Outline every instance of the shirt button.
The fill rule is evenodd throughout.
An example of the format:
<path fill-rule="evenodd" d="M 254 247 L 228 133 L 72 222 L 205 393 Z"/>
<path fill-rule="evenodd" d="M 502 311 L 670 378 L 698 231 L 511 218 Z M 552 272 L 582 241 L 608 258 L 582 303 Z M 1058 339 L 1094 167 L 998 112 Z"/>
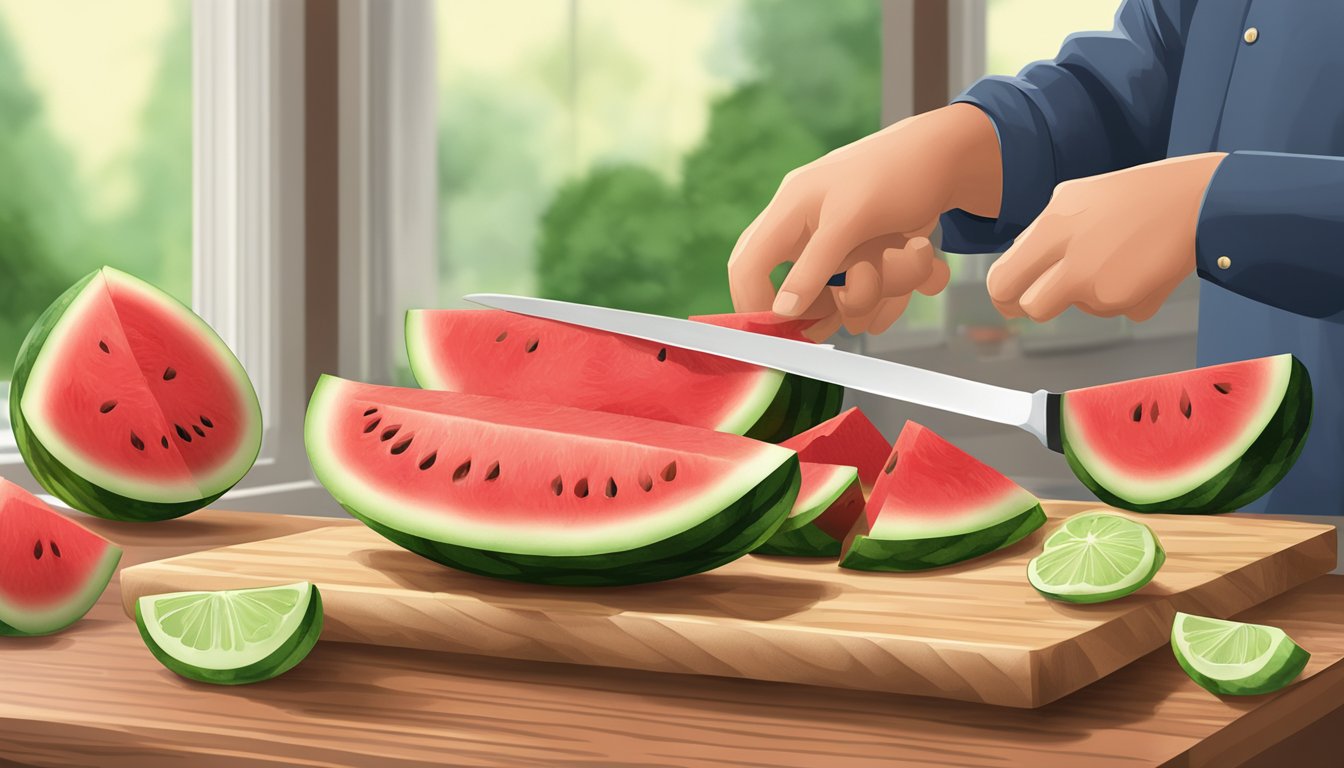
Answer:
<path fill-rule="evenodd" d="M 1224 255 L 1219 257 L 1216 262 L 1218 267 L 1223 270 L 1229 269 L 1231 265 L 1231 260 L 1228 256 Z"/>
<path fill-rule="evenodd" d="M 1243 39 L 1247 45 L 1254 44 L 1258 39 L 1258 29 L 1255 27 L 1251 27 L 1246 29 L 1243 35 Z"/>

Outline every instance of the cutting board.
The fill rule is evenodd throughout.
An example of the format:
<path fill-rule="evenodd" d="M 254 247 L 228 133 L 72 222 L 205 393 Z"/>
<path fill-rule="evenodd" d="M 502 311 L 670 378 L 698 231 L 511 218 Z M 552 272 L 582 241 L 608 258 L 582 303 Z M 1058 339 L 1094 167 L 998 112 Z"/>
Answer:
<path fill-rule="evenodd" d="M 1048 521 L 1041 531 L 1011 547 L 959 566 L 913 574 L 868 574 L 838 569 L 834 562 L 748 556 L 711 572 L 664 583 L 619 588 L 558 588 L 499 581 L 453 571 L 398 548 L 363 526 L 346 524 L 129 567 L 120 575 L 126 610 L 142 595 L 174 591 L 249 587 L 310 579 L 320 587 L 326 614 L 323 640 L 676 673 L 723 676 L 938 697 L 1019 707 L 1039 707 L 1107 675 L 1166 643 L 1176 610 L 1227 618 L 1331 570 L 1336 562 L 1335 530 L 1331 526 L 1247 517 L 1136 515 L 1154 529 L 1167 551 L 1167 561 L 1153 582 L 1135 595 L 1107 604 L 1076 606 L 1044 600 L 1025 582 L 1025 566 L 1060 519 L 1097 504 L 1046 502 Z"/>

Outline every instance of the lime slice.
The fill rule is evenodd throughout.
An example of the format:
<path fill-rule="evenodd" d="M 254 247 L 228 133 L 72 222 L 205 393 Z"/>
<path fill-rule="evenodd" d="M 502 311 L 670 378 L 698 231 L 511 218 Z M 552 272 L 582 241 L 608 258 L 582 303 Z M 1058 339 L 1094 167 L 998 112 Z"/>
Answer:
<path fill-rule="evenodd" d="M 1178 663 L 1195 682 L 1217 695 L 1257 695 L 1279 690 L 1294 680 L 1304 668 L 1311 656 L 1279 628 L 1202 617 L 1177 612 L 1172 629 L 1171 644 Z"/>
<path fill-rule="evenodd" d="M 1153 578 L 1165 561 L 1164 550 L 1149 527 L 1122 516 L 1105 512 L 1090 512 L 1071 517 L 1045 540 L 1042 554 L 1031 560 L 1028 566 L 1028 580 L 1037 591 L 1049 598 L 1074 603 L 1098 603 L 1123 597 L 1141 588 Z"/>
<path fill-rule="evenodd" d="M 135 618 L 145 644 L 163 665 L 185 678 L 217 684 L 246 684 L 276 677 L 300 662 L 316 643 L 324 621 L 319 590 L 308 581 L 281 586 L 225 591 L 182 592 L 141 597 L 136 603 Z"/>

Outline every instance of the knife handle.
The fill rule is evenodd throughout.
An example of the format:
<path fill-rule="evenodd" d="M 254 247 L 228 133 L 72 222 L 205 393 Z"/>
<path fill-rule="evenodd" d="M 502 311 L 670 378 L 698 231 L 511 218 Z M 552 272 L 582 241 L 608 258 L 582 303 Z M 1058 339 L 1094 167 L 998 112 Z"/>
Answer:
<path fill-rule="evenodd" d="M 846 285 L 846 273 L 840 272 L 832 275 L 828 280 L 826 284 L 827 286 L 840 287 Z"/>

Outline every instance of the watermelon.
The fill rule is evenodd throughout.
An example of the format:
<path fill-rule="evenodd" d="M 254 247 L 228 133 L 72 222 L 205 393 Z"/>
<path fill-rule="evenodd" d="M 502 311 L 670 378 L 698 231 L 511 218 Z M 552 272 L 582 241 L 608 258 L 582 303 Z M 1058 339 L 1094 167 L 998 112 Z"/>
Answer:
<path fill-rule="evenodd" d="M 1312 414 L 1312 391 L 1307 369 L 1291 355 L 1286 354 L 1069 391 L 1061 397 L 1060 425 L 1062 446 L 1072 470 L 1100 499 L 1113 506 L 1141 512 L 1223 512 L 1233 510 L 1267 493 L 1290 470 L 1305 442 Z"/>
<path fill-rule="evenodd" d="M 42 501 L 15 484 L 0 477 L 0 635 L 45 635 L 64 629 L 85 615 L 103 593 L 122 555 L 119 548 L 55 511 Z"/>
<path fill-rule="evenodd" d="M 851 535 L 840 565 L 850 569 L 882 571 L 911 571 L 944 566 L 977 557 L 1019 541 L 1044 524 L 1045 516 L 1038 499 L 1015 483 L 921 425 L 908 421 L 900 434 L 864 511 Z"/>
<path fill-rule="evenodd" d="M 800 490 L 791 512 L 779 531 L 764 544 L 755 550 L 755 554 L 813 557 L 835 557 L 840 554 L 841 543 L 864 509 L 865 500 L 860 485 L 857 470 L 853 467 L 802 462 Z"/>
<path fill-rule="evenodd" d="M 183 305 L 145 282 L 107 266 L 86 276 L 60 296 L 39 318 L 20 349 L 11 384 L 10 415 L 16 442 L 31 472 L 45 488 L 77 510 L 106 518 L 141 521 L 178 517 L 207 505 L 239 481 L 252 466 L 261 445 L 261 417 L 256 395 L 240 363 L 210 327 Z"/>
<path fill-rule="evenodd" d="M 860 480 L 865 489 L 870 489 L 875 485 L 884 462 L 891 450 L 891 445 L 861 410 L 855 407 L 781 443 L 781 445 L 798 451 L 800 461 L 851 466 L 857 468 Z"/>
<path fill-rule="evenodd" d="M 411 370 L 422 388 L 504 397 L 654 419 L 732 433 L 772 442 L 788 438 L 837 414 L 844 393 L 842 387 L 714 356 L 558 322 L 494 310 L 410 310 L 406 319 L 406 341 Z M 767 312 L 744 315 L 704 316 L 701 321 L 798 340 L 811 321 L 784 320 Z"/>
<path fill-rule="evenodd" d="M 718 567 L 756 548 L 777 531 L 792 507 L 801 480 L 794 451 L 734 435 L 634 417 L 462 393 L 376 386 L 325 376 L 316 387 L 306 418 L 305 443 L 318 480 L 351 514 L 399 546 L 450 567 L 492 577 L 558 585 L 617 585 L 670 579 Z"/>

